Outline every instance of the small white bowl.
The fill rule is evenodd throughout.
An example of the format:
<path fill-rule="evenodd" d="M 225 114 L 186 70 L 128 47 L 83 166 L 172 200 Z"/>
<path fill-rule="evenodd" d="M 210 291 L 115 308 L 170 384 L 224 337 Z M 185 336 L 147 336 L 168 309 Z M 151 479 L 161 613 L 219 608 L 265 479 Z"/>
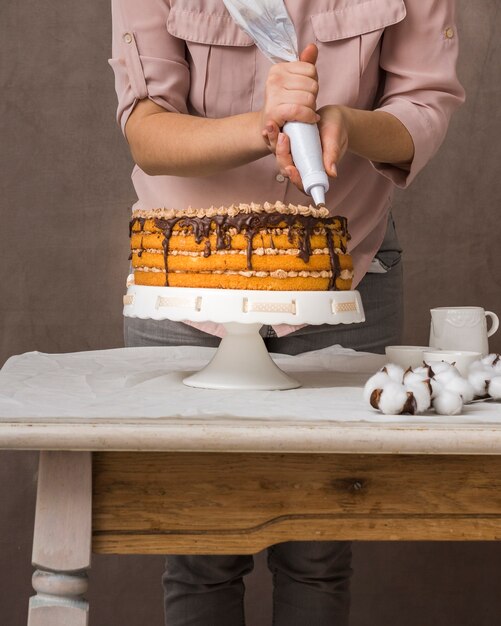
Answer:
<path fill-rule="evenodd" d="M 442 361 L 455 365 L 461 375 L 466 378 L 468 375 L 470 365 L 481 358 L 481 353 L 477 352 L 457 350 L 432 350 L 424 352 L 424 361 L 431 366 L 433 362 Z"/>
<path fill-rule="evenodd" d="M 385 352 L 390 362 L 399 365 L 405 369 L 409 367 L 415 368 L 423 365 L 424 352 L 433 349 L 429 346 L 421 346 L 395 345 L 385 347 Z"/>

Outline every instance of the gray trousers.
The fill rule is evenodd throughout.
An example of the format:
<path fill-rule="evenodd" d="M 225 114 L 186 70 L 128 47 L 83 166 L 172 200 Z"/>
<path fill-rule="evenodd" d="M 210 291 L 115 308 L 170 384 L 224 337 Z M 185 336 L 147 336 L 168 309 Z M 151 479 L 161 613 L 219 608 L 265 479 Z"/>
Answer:
<path fill-rule="evenodd" d="M 273 601 L 273 626 L 347 626 L 349 619 L 351 542 L 337 541 L 311 542 L 298 541 L 277 544 L 268 548 L 268 566 L 273 575 L 274 586 Z M 393 221 L 390 217 L 385 239 L 377 256 L 386 273 L 367 274 L 358 287 L 366 315 L 366 322 L 361 324 L 333 326 L 329 325 L 308 326 L 279 339 L 270 327 L 263 327 L 262 332 L 266 345 L 271 352 L 293 354 L 319 349 L 336 344 L 363 351 L 383 353 L 385 345 L 399 343 L 402 326 L 402 270 L 400 260 L 401 250 L 397 242 Z M 174 555 L 167 557 L 164 577 L 166 626 L 243 626 L 245 622 L 243 605 L 244 589 L 243 577 L 253 569 L 253 557 L 249 555 L 199 556 Z M 144 320 L 125 318 L 125 338 L 127 346 L 186 345 L 217 346 L 219 339 L 180 322 Z"/>

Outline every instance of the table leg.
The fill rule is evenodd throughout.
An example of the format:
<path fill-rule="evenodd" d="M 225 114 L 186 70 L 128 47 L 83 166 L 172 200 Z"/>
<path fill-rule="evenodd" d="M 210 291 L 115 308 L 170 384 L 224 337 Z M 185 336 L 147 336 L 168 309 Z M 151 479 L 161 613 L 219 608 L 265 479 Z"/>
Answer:
<path fill-rule="evenodd" d="M 28 621 L 28 626 L 88 626 L 88 603 L 83 597 L 87 589 L 87 570 L 90 566 L 91 549 L 92 485 L 92 452 L 56 452 L 49 451 L 40 453 L 32 564 L 37 568 L 33 576 L 33 586 L 37 594 L 30 599 Z"/>

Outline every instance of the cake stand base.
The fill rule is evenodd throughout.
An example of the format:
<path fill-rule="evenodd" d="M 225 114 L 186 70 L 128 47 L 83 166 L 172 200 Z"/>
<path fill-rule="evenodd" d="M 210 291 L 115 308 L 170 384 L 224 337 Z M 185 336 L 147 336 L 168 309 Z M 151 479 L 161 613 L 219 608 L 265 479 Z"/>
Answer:
<path fill-rule="evenodd" d="M 356 291 L 339 291 L 301 292 L 162 287 L 135 285 L 132 276 L 124 299 L 124 315 L 144 319 L 202 322 L 211 322 L 224 325 L 226 333 L 211 361 L 202 370 L 182 380 L 186 385 L 199 388 L 228 389 L 284 390 L 300 387 L 300 383 L 281 370 L 271 359 L 259 331 L 263 325 L 345 324 L 361 323 L 365 320 L 360 294 Z"/>
<path fill-rule="evenodd" d="M 201 370 L 183 380 L 184 384 L 192 387 L 218 389 L 237 389 L 280 390 L 299 388 L 301 384 L 281 370 L 272 360 L 259 333 L 262 324 L 258 323 L 253 324 L 225 323 L 226 334 L 222 339 L 218 349 L 210 362 Z"/>

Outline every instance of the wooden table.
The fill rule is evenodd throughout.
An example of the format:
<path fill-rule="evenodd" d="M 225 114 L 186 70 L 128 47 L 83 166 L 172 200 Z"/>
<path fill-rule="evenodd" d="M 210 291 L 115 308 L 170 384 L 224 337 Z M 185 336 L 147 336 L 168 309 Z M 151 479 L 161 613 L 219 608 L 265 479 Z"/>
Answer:
<path fill-rule="evenodd" d="M 333 404 L 331 421 L 294 421 L 175 418 L 37 418 L 0 419 L 0 448 L 41 450 L 33 549 L 33 586 L 37 593 L 30 601 L 28 626 L 83 626 L 88 624 L 89 606 L 84 598 L 92 552 L 121 554 L 214 553 L 254 553 L 273 543 L 290 540 L 497 540 L 501 535 L 501 404 L 488 407 L 489 423 L 450 425 L 429 423 L 344 422 Z"/>

